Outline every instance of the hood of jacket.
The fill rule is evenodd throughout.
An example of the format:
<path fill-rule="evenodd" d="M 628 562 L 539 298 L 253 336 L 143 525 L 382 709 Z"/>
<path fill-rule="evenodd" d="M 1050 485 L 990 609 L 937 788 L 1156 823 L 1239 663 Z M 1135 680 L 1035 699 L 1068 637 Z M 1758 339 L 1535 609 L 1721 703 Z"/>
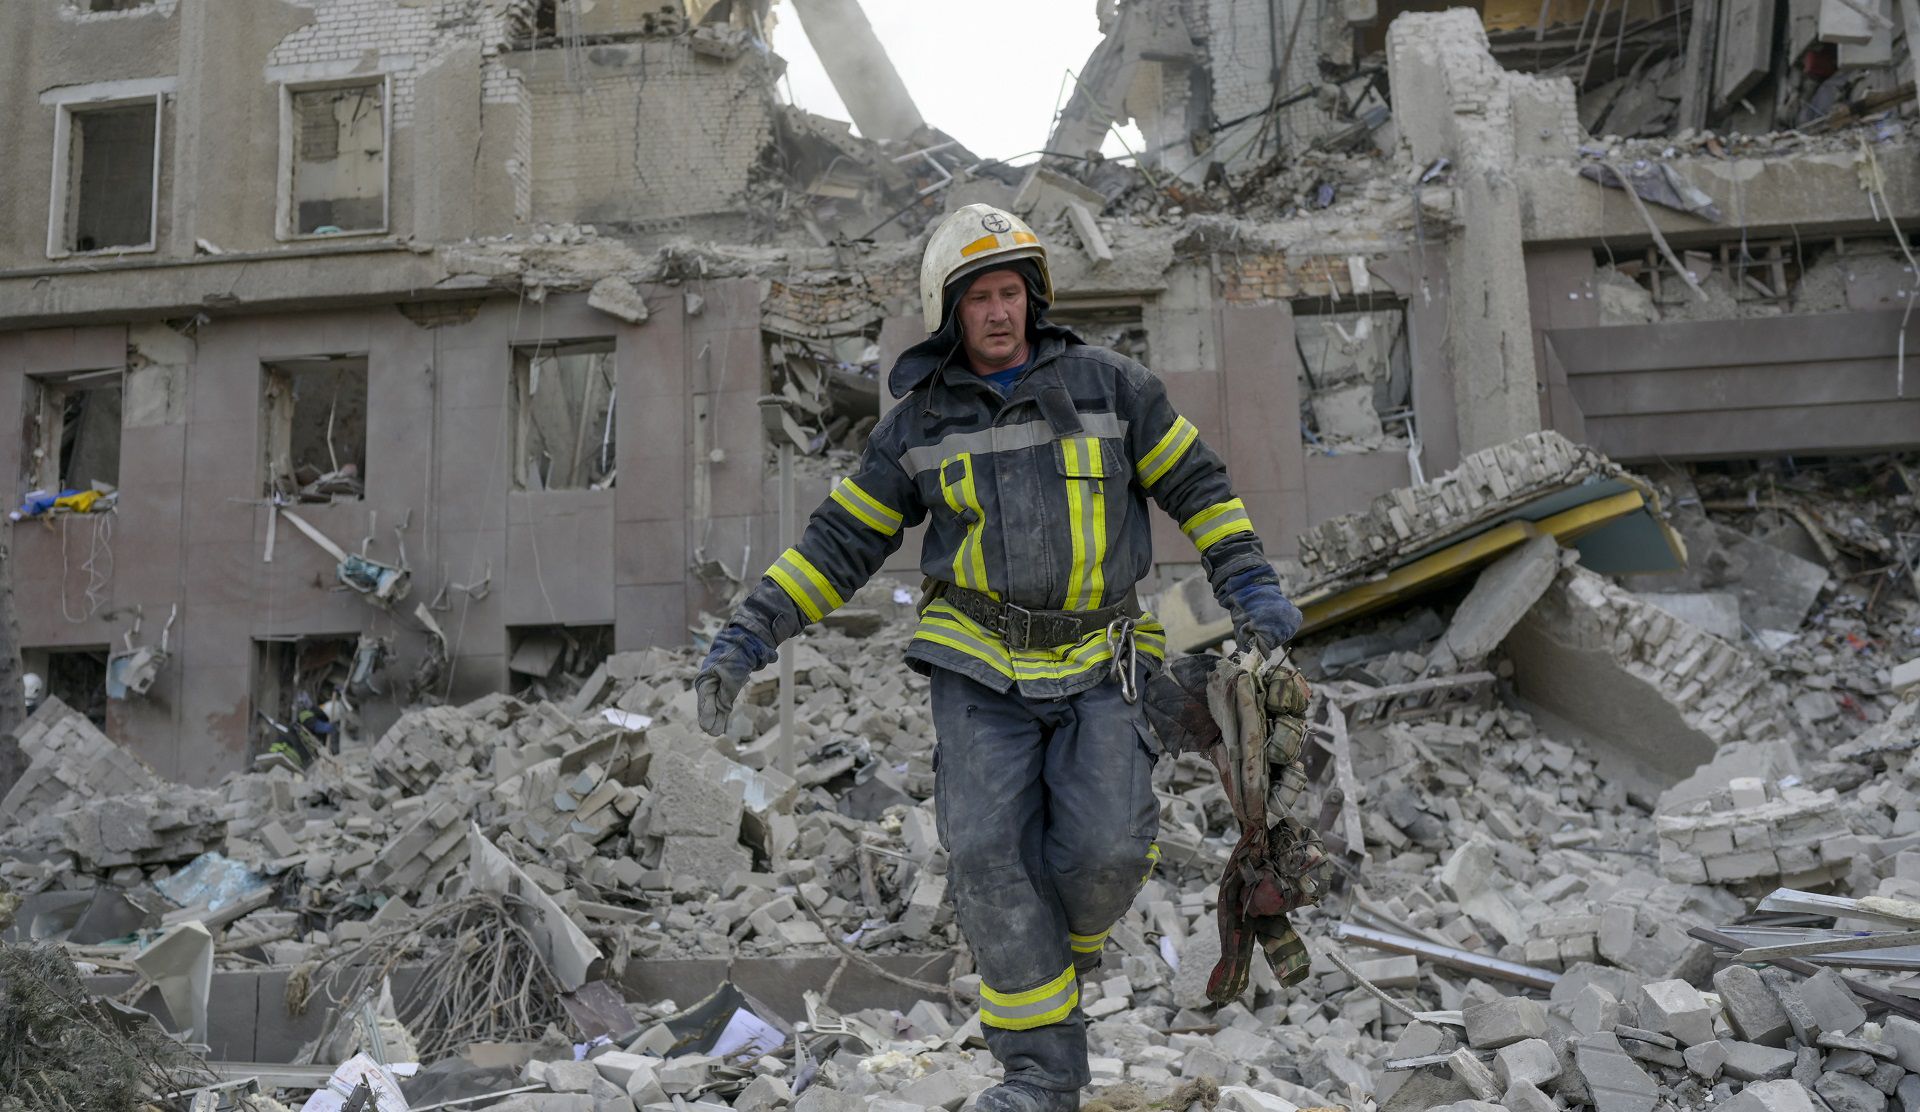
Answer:
<path fill-rule="evenodd" d="M 890 371 L 887 380 L 889 390 L 894 399 L 903 398 L 932 377 L 943 367 L 957 357 L 963 359 L 957 314 L 950 314 L 942 330 L 903 352 Z M 1029 320 L 1028 335 L 1030 366 L 1058 355 L 1066 346 L 1084 344 L 1083 340 L 1069 328 L 1055 323 L 1041 315 Z"/>

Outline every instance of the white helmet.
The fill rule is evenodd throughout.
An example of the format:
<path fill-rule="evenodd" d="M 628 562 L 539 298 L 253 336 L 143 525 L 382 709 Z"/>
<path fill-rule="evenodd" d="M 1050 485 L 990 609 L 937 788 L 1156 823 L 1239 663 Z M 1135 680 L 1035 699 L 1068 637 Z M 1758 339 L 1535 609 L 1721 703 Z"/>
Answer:
<path fill-rule="evenodd" d="M 22 678 L 23 691 L 25 702 L 30 706 L 36 705 L 41 699 L 44 691 L 44 682 L 38 674 L 31 672 L 26 672 Z"/>
<path fill-rule="evenodd" d="M 944 320 L 944 291 L 955 279 L 1019 259 L 1034 259 L 1040 272 L 1043 298 L 1051 302 L 1053 291 L 1046 249 L 1032 229 L 1016 215 L 983 203 L 968 204 L 944 219 L 931 235 L 923 259 L 919 287 L 928 334 L 938 332 Z"/>

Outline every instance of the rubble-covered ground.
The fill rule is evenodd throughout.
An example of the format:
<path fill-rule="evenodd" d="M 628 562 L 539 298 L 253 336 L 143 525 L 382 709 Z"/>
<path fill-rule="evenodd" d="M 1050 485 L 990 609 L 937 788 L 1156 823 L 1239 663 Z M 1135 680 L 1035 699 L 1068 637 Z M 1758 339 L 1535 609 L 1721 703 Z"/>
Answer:
<path fill-rule="evenodd" d="M 1913 461 L 1880 459 L 1669 471 L 1652 477 L 1691 561 L 1681 575 L 1603 578 L 1550 544 L 1524 545 L 1465 585 L 1430 590 L 1302 640 L 1295 652 L 1322 692 L 1323 780 L 1356 796 L 1327 810 L 1347 847 L 1335 896 L 1295 918 L 1314 956 L 1308 981 L 1283 990 L 1262 965 L 1243 1000 L 1210 1003 L 1218 872 L 1238 833 L 1214 772 L 1196 756 L 1161 761 L 1162 859 L 1082 989 L 1096 1089 L 1110 1107 L 1344 1108 L 1882 1110 L 1920 1107 L 1920 937 L 1817 959 L 1733 957 L 1739 949 L 1837 938 L 1826 929 L 1920 929 L 1920 572 Z M 384 1075 L 412 1106 L 493 1092 L 465 1107 L 833 1112 L 959 1109 L 997 1074 L 980 1041 L 970 961 L 951 920 L 935 823 L 926 684 L 899 660 L 913 610 L 899 584 L 878 581 L 790 649 L 795 685 L 792 738 L 779 730 L 777 665 L 753 681 L 726 739 L 698 732 L 691 684 L 700 649 L 614 654 L 564 704 L 491 696 L 465 706 L 417 707 L 374 744 L 194 790 L 166 783 L 56 700 L 41 706 L 21 738 L 32 767 L 0 806 L 0 879 L 17 920 L 0 979 L 18 1000 L 21 961 L 62 985 L 48 941 L 89 974 L 137 973 L 124 1003 L 161 989 L 157 1020 L 192 1042 L 194 970 L 290 970 L 286 1007 L 328 1009 L 327 1030 L 305 1057 L 325 1067 L 420 1061 L 417 1076 Z M 645 963 L 688 957 L 800 957 L 838 963 L 795 1015 L 731 993 L 707 1001 L 622 999 L 621 982 Z M 909 1011 L 835 1009 L 842 974 L 892 956 L 952 959 L 945 974 L 884 974 L 919 998 Z M 1543 653 L 1570 645 L 1597 629 L 1576 660 L 1600 691 L 1645 696 L 1626 718 L 1541 682 Z M 1377 552 L 1432 541 L 1382 509 L 1322 531 Z M 1372 714 L 1368 696 L 1422 682 L 1459 696 Z M 1706 745 L 1691 775 L 1662 775 L 1649 738 Z M 25 1058 L 0 1059 L 0 1107 L 58 1107 L 20 1098 Z M 1486 594 L 1514 604 L 1485 648 Z M 310 1091 L 282 1086 L 278 1098 L 298 1109 Z"/>

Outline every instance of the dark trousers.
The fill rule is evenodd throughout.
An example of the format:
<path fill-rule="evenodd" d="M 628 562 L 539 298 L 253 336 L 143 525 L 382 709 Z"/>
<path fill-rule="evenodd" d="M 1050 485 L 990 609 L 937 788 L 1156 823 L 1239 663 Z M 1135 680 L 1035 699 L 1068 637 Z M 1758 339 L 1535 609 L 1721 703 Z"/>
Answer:
<path fill-rule="evenodd" d="M 930 681 L 936 734 L 936 806 L 940 837 L 949 854 L 949 888 L 957 917 L 982 977 L 982 1029 L 1006 1076 L 1051 1089 L 1077 1090 L 1089 1081 L 1084 1017 L 1078 1006 L 1080 976 L 1096 967 L 1109 929 L 1130 904 L 1152 867 L 1159 816 L 1150 778 L 1158 754 L 1139 706 L 1127 704 L 1112 680 L 1062 700 L 1029 700 L 1012 691 L 1002 694 L 954 672 L 935 668 Z"/>

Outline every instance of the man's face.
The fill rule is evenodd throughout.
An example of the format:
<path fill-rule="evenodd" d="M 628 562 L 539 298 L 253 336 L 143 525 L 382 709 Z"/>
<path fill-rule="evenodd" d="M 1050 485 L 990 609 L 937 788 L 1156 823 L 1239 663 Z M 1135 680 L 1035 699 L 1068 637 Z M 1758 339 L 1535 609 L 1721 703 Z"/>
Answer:
<path fill-rule="evenodd" d="M 979 276 L 961 297 L 957 307 L 962 331 L 963 344 L 971 367 L 979 374 L 993 373 L 1018 366 L 1027 359 L 1027 294 L 1025 280 L 1014 270 L 997 270 Z"/>

